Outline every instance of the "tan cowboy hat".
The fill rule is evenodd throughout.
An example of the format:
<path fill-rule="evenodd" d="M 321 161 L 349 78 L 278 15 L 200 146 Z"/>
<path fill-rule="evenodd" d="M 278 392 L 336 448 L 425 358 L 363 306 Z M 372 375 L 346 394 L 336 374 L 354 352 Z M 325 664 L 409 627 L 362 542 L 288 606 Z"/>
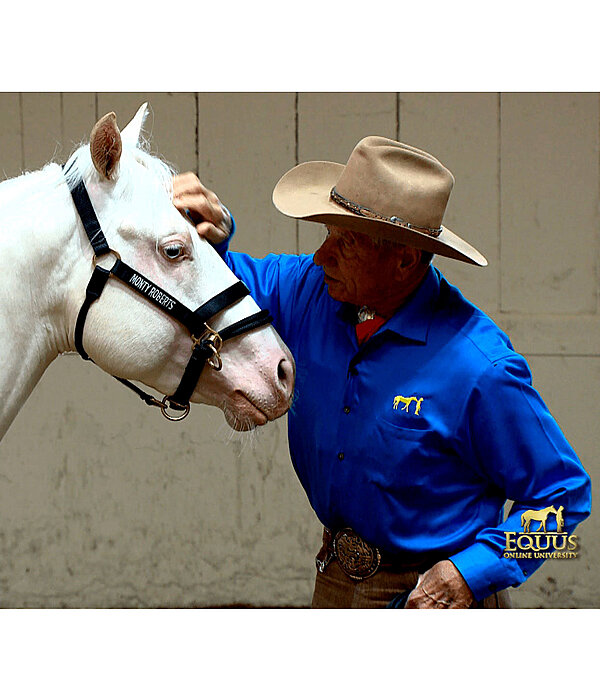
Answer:
<path fill-rule="evenodd" d="M 352 152 L 346 165 L 325 161 L 313 161 L 300 164 L 285 173 L 274 188 L 273 202 L 279 211 L 290 217 L 333 225 L 365 233 L 374 237 L 389 239 L 437 254 L 482 266 L 487 266 L 487 260 L 481 253 L 441 223 L 454 182 L 453 174 L 433 156 L 416 148 L 384 137 L 368 136 L 360 141 Z"/>

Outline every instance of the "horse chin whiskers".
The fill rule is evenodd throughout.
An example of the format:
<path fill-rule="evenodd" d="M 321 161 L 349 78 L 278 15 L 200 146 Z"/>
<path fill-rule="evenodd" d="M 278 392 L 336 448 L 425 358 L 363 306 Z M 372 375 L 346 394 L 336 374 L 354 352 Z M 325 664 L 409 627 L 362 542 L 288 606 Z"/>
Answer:
<path fill-rule="evenodd" d="M 231 409 L 223 404 L 221 408 L 227 421 L 222 427 L 228 429 L 228 434 L 225 440 L 225 444 L 234 447 L 238 457 L 241 457 L 246 450 L 254 451 L 258 444 L 258 439 L 259 427 L 247 418 L 241 418 L 232 412 Z"/>
<path fill-rule="evenodd" d="M 230 428 L 230 434 L 228 442 L 232 441 L 234 437 L 240 435 L 240 433 L 249 434 L 255 434 L 259 426 L 248 417 L 242 417 L 232 410 L 231 407 L 224 402 L 221 406 L 221 409 Z"/>
<path fill-rule="evenodd" d="M 232 439 L 231 443 L 236 445 L 238 456 L 240 456 L 247 450 L 254 451 L 258 445 L 258 426 L 252 426 L 252 428 L 248 430 L 236 432 L 232 431 L 233 435 L 235 435 L 235 439 Z"/>

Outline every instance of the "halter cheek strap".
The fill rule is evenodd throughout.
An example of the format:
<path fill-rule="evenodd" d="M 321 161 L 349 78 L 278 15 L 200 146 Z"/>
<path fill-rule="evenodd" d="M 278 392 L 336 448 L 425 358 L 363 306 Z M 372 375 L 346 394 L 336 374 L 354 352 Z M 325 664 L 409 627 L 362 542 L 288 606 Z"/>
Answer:
<path fill-rule="evenodd" d="M 188 415 L 190 408 L 189 403 L 206 362 L 218 372 L 221 368 L 220 348 L 225 341 L 271 322 L 272 318 L 267 310 L 262 310 L 230 325 L 226 328 L 217 332 L 208 325 L 208 321 L 215 315 L 249 294 L 247 287 L 240 280 L 222 291 L 193 311 L 143 275 L 122 261 L 118 253 L 110 248 L 99 223 L 83 181 L 79 181 L 70 191 L 90 243 L 94 251 L 94 269 L 86 289 L 86 296 L 78 315 L 75 328 L 75 347 L 83 359 L 92 361 L 83 346 L 83 333 L 88 312 L 91 306 L 101 295 L 109 278 L 113 276 L 188 329 L 193 343 L 192 353 L 176 391 L 170 396 L 166 396 L 160 401 L 127 380 L 119 377 L 114 377 L 133 391 L 150 406 L 158 406 L 165 417 L 171 420 L 181 420 Z M 110 271 L 97 264 L 95 260 L 110 253 L 117 257 Z M 179 412 L 178 417 L 168 413 L 168 409 Z"/>

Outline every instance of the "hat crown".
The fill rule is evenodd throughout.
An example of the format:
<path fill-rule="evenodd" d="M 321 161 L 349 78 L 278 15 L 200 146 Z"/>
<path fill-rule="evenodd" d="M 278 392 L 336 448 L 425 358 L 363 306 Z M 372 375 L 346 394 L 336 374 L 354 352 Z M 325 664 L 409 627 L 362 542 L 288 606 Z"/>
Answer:
<path fill-rule="evenodd" d="M 454 182 L 453 174 L 433 156 L 417 148 L 384 137 L 368 136 L 360 141 L 354 149 L 335 186 L 336 191 L 343 197 L 360 206 L 367 207 L 388 218 L 397 217 L 418 227 L 435 229 L 440 227 Z"/>

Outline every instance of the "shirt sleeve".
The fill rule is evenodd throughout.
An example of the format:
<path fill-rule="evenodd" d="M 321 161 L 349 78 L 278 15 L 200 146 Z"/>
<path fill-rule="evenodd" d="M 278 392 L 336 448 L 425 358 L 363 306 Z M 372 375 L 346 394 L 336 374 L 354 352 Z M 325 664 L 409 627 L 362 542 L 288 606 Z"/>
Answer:
<path fill-rule="evenodd" d="M 591 480 L 537 391 L 531 386 L 531 375 L 525 359 L 516 354 L 491 364 L 479 379 L 468 399 L 459 425 L 465 458 L 482 477 L 514 503 L 507 520 L 496 527 L 483 528 L 470 546 L 450 557 L 478 600 L 506 587 L 519 585 L 543 563 L 544 559 L 516 559 L 503 557 L 506 541 L 506 532 L 521 532 L 521 516 L 524 510 L 563 506 L 564 532 L 569 533 L 591 513 Z"/>

